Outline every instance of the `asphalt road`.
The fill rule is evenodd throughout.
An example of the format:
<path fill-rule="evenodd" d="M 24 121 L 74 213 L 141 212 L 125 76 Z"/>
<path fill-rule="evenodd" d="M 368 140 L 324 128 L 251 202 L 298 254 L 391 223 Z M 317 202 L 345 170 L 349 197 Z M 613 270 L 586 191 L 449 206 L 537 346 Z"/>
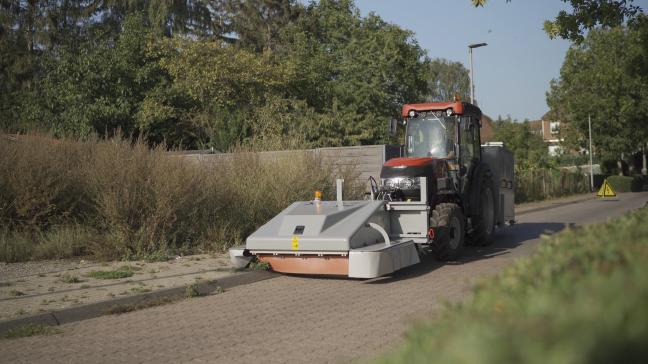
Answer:
<path fill-rule="evenodd" d="M 429 259 L 418 265 L 399 272 L 392 276 L 368 281 L 285 276 L 234 288 L 222 294 L 194 299 L 117 316 L 107 316 L 62 326 L 63 334 L 0 341 L 0 362 L 13 363 L 25 362 L 38 363 L 150 362 L 299 363 L 344 362 L 369 359 L 395 347 L 401 342 L 407 329 L 413 322 L 433 317 L 443 306 L 443 302 L 466 299 L 476 279 L 495 273 L 518 257 L 529 255 L 540 242 L 539 236 L 544 233 L 558 232 L 568 226 L 604 221 L 645 205 L 648 200 L 648 192 L 620 195 L 616 198 L 553 202 L 527 206 L 518 215 L 518 224 L 498 232 L 495 245 L 485 248 L 469 248 L 459 262 L 442 264 Z"/>

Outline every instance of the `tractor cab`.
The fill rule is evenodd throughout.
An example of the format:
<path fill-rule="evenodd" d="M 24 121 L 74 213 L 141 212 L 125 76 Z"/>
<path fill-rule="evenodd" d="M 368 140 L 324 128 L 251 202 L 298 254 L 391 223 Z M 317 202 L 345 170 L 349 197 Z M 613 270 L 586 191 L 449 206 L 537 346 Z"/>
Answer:
<path fill-rule="evenodd" d="M 467 193 L 469 176 L 481 159 L 480 136 L 480 128 L 481 110 L 472 104 L 455 101 L 404 105 L 402 112 L 405 135 L 402 157 L 387 161 L 382 168 L 381 177 L 384 186 L 391 190 L 391 199 L 411 199 L 419 192 L 407 187 L 416 186 L 416 177 L 427 177 L 429 201 L 442 200 L 448 198 L 434 193 L 439 190 L 439 183 L 461 195 Z M 396 123 L 392 121 L 392 128 L 394 132 Z"/>
<path fill-rule="evenodd" d="M 437 115 L 433 112 L 416 114 L 408 120 L 405 133 L 405 157 L 412 157 L 454 158 L 454 142 L 456 122 L 456 117 L 441 115 Z"/>

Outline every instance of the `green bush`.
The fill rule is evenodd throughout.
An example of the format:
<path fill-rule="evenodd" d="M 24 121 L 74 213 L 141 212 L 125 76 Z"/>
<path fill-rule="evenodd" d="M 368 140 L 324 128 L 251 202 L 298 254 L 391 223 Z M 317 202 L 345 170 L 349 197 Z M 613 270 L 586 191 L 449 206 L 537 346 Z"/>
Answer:
<path fill-rule="evenodd" d="M 637 192 L 642 191 L 643 187 L 643 181 L 641 176 L 611 176 L 607 178 L 608 183 L 611 185 L 615 192 Z"/>
<path fill-rule="evenodd" d="M 26 134 L 16 141 L 0 140 L 0 222 L 4 228 L 0 231 L 0 261 L 10 261 L 92 255 L 98 258 L 142 259 L 203 250 L 221 250 L 240 242 L 258 227 L 294 201 L 311 199 L 314 190 L 322 190 L 327 198 L 333 198 L 334 174 L 345 178 L 347 198 L 358 198 L 360 190 L 353 187 L 354 169 L 334 171 L 330 165 L 313 153 L 294 151 L 273 158 L 271 154 L 258 153 L 251 147 L 241 148 L 220 157 L 216 155 L 202 161 L 169 154 L 163 146 L 152 149 L 143 142 L 120 139 L 76 141 L 55 139 Z"/>
<path fill-rule="evenodd" d="M 467 302 L 449 307 L 438 320 L 420 324 L 409 332 L 405 345 L 397 352 L 380 360 L 393 363 L 608 363 L 612 362 L 635 363 L 644 362 L 648 354 L 648 290 L 648 223 L 648 207 L 613 221 L 577 229 L 569 229 L 544 240 L 534 255 L 518 261 L 497 276 L 478 285 L 472 298 Z"/>

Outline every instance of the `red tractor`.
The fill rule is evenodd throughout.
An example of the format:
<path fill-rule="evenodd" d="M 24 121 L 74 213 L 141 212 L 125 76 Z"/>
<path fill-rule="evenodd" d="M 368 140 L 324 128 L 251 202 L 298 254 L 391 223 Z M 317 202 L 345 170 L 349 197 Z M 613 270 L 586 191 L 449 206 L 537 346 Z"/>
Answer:
<path fill-rule="evenodd" d="M 427 236 L 419 239 L 420 244 L 440 260 L 451 260 L 457 258 L 465 244 L 485 246 L 492 242 L 495 226 L 514 222 L 513 199 L 513 187 L 514 175 L 512 154 L 504 148 L 503 143 L 489 143 L 481 146 L 480 132 L 482 113 L 478 107 L 469 103 L 454 101 L 403 105 L 402 112 L 405 135 L 403 157 L 389 160 L 383 165 L 380 176 L 382 183 L 380 187 L 373 183 L 372 192 L 380 199 L 411 202 L 422 198 L 421 177 L 425 177 L 426 184 Z M 392 231 L 400 226 L 400 234 L 414 239 L 417 231 L 413 221 L 420 220 L 416 213 L 394 214 L 396 221 L 392 220 Z M 399 122 L 394 119 L 389 127 L 394 134 Z"/>

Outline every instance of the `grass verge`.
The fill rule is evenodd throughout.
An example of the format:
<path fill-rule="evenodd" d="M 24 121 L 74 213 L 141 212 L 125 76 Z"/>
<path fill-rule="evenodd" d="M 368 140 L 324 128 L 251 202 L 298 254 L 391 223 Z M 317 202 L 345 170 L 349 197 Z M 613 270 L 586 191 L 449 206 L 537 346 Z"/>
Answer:
<path fill-rule="evenodd" d="M 520 260 L 495 277 L 476 286 L 472 300 L 447 308 L 438 319 L 418 325 L 408 333 L 406 342 L 401 349 L 378 360 L 385 363 L 578 363 L 643 362 L 648 354 L 648 270 L 648 207 L 612 221 L 577 229 L 568 229 L 545 240 L 531 257 Z"/>
<path fill-rule="evenodd" d="M 6 339 L 12 339 L 35 336 L 40 335 L 52 335 L 57 334 L 62 332 L 59 328 L 52 326 L 41 324 L 26 324 L 28 325 L 19 326 L 9 330 L 0 337 Z"/>

